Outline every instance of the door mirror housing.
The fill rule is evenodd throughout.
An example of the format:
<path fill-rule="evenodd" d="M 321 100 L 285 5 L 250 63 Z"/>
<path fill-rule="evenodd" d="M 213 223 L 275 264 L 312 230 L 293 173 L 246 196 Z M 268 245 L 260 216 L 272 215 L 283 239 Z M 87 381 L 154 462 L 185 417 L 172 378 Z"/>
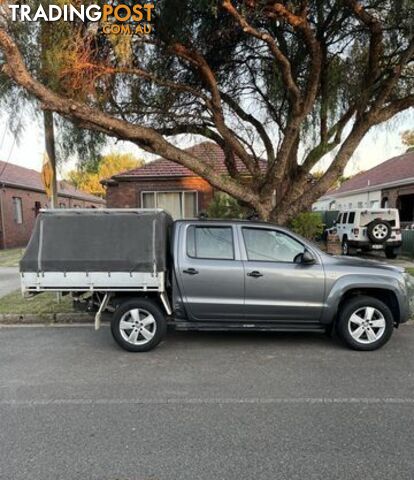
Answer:
<path fill-rule="evenodd" d="M 303 254 L 302 253 L 301 262 L 303 264 L 310 265 L 315 263 L 316 261 L 314 257 L 310 251 L 306 249 L 305 250 Z"/>

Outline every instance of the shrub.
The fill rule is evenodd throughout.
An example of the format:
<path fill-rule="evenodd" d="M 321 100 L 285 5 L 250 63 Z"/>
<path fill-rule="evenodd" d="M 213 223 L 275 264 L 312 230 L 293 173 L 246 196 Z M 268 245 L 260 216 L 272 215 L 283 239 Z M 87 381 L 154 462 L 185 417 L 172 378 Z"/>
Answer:
<path fill-rule="evenodd" d="M 320 213 L 312 212 L 303 212 L 296 217 L 292 220 L 290 225 L 293 231 L 297 233 L 310 240 L 314 240 L 321 236 L 323 232 L 323 222 L 322 217 Z"/>
<path fill-rule="evenodd" d="M 246 218 L 249 210 L 245 207 L 241 206 L 239 202 L 235 199 L 226 194 L 222 193 L 216 193 L 213 199 L 208 206 L 206 212 L 209 218 L 224 219 L 241 219 Z"/>

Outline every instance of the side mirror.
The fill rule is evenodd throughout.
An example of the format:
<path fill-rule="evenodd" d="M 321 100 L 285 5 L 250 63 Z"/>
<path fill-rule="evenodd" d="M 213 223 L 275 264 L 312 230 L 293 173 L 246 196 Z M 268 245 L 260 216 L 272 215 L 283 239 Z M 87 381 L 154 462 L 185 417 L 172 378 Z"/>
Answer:
<path fill-rule="evenodd" d="M 302 255 L 301 262 L 303 264 L 309 265 L 314 264 L 316 260 L 315 259 L 313 255 L 306 249 Z"/>

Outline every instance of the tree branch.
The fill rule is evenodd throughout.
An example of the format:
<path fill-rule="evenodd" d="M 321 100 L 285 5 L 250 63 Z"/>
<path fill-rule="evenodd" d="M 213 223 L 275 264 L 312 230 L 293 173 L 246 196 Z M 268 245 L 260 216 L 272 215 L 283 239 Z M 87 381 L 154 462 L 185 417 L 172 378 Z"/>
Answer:
<path fill-rule="evenodd" d="M 207 165 L 200 159 L 176 147 L 164 139 L 162 135 L 152 128 L 135 125 L 113 117 L 101 111 L 90 107 L 83 103 L 60 96 L 33 78 L 26 68 L 17 46 L 5 30 L 0 27 L 0 49 L 4 55 L 7 63 L 3 65 L 2 71 L 41 102 L 43 107 L 52 110 L 69 119 L 87 128 L 100 131 L 108 135 L 133 142 L 148 152 L 157 154 L 176 163 L 183 165 L 209 181 L 212 186 L 224 191 L 238 199 L 250 202 L 261 212 L 260 199 L 253 192 L 249 192 L 233 179 L 217 174 L 211 166 Z"/>
<path fill-rule="evenodd" d="M 236 21 L 245 33 L 264 42 L 268 45 L 271 52 L 280 67 L 284 84 L 289 93 L 294 110 L 298 110 L 301 103 L 301 93 L 295 81 L 294 81 L 290 62 L 286 56 L 281 51 L 273 37 L 267 33 L 261 32 L 253 27 L 247 22 L 246 18 L 239 13 L 230 0 L 222 0 L 222 8 L 230 14 Z"/>
<path fill-rule="evenodd" d="M 229 95 L 225 93 L 221 93 L 222 98 L 237 115 L 243 120 L 248 122 L 254 126 L 260 137 L 266 149 L 268 162 L 270 163 L 274 162 L 275 158 L 275 153 L 272 142 L 269 137 L 266 130 L 261 122 L 256 118 L 252 115 L 248 113 Z"/>

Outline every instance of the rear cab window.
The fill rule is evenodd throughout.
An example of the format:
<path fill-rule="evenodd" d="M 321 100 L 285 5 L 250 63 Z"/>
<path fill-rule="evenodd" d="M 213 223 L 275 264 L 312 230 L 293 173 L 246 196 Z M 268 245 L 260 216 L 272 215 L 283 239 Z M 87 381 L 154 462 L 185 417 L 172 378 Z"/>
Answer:
<path fill-rule="evenodd" d="M 355 212 L 350 212 L 348 216 L 348 222 L 346 223 L 350 224 L 353 224 L 355 220 Z"/>
<path fill-rule="evenodd" d="M 234 260 L 235 258 L 233 228 L 230 226 L 214 226 L 192 225 L 187 228 L 187 254 L 190 258 L 205 259 L 228 260 Z"/>

